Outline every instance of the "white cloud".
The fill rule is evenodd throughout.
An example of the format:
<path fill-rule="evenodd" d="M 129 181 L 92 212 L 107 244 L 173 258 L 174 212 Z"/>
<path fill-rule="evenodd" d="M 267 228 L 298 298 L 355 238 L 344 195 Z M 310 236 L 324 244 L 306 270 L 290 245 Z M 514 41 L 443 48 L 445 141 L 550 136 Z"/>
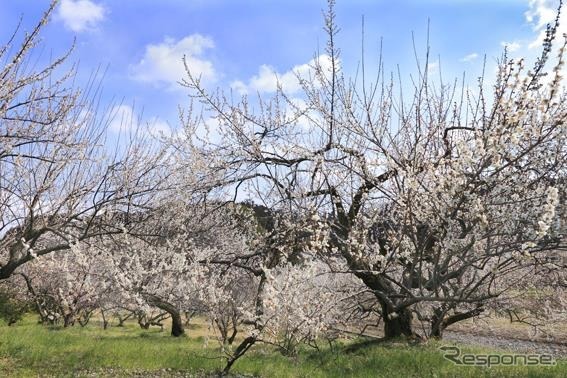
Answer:
<path fill-rule="evenodd" d="M 117 133 L 121 133 L 126 132 L 130 130 L 134 130 L 139 127 L 139 117 L 134 113 L 134 109 L 128 105 L 117 105 L 112 108 L 109 112 L 107 116 L 109 121 L 109 129 L 113 132 Z"/>
<path fill-rule="evenodd" d="M 122 134 L 132 132 L 139 130 L 148 133 L 153 136 L 172 136 L 173 131 L 169 124 L 165 121 L 158 117 L 152 117 L 143 123 L 141 114 L 136 112 L 132 106 L 126 105 L 116 105 L 108 112 L 107 117 L 109 122 L 108 126 L 110 131 L 117 134 L 121 133 Z"/>
<path fill-rule="evenodd" d="M 301 86 L 299 81 L 298 76 L 304 79 L 315 78 L 315 67 L 317 62 L 325 73 L 330 72 L 331 64 L 331 58 L 327 55 L 323 54 L 315 58 L 304 64 L 294 66 L 291 70 L 283 73 L 278 73 L 272 66 L 266 65 L 261 65 L 257 74 L 250 78 L 247 84 L 240 80 L 234 81 L 230 86 L 240 94 L 245 94 L 252 91 L 263 93 L 272 93 L 277 91 L 279 84 L 285 92 L 290 94 L 295 93 L 301 90 Z"/>
<path fill-rule="evenodd" d="M 526 21 L 532 25 L 534 31 L 538 33 L 537 38 L 529 44 L 529 48 L 539 48 L 541 46 L 546 34 L 546 26 L 553 23 L 557 13 L 557 9 L 559 4 L 557 0 L 530 0 L 529 5 L 529 10 L 525 12 Z M 567 25 L 564 23 L 559 23 L 558 34 L 559 38 L 563 33 L 567 32 Z"/>
<path fill-rule="evenodd" d="M 172 38 L 166 37 L 162 43 L 156 44 L 150 44 L 146 46 L 143 58 L 135 65 L 131 67 L 131 73 L 136 80 L 157 84 L 162 83 L 168 84 L 173 87 L 186 76 L 185 69 L 182 60 L 185 55 L 187 66 L 195 77 L 200 76 L 203 81 L 214 81 L 216 76 L 212 62 L 203 57 L 205 51 L 214 48 L 214 43 L 212 39 L 198 34 L 192 34 L 177 41 Z"/>
<path fill-rule="evenodd" d="M 103 21 L 105 17 L 106 11 L 104 7 L 89 0 L 62 0 L 58 8 L 57 14 L 57 18 L 63 21 L 64 25 L 71 30 L 75 32 L 81 32 L 95 28 L 97 24 Z"/>
<path fill-rule="evenodd" d="M 247 93 L 248 89 L 247 85 L 243 82 L 239 80 L 235 80 L 237 81 L 233 81 L 230 85 L 231 88 L 237 92 L 242 95 Z"/>
<path fill-rule="evenodd" d="M 522 46 L 519 42 L 515 41 L 511 42 L 507 42 L 503 41 L 502 43 L 501 41 L 501 46 L 507 49 L 508 52 L 514 52 L 520 49 Z"/>
<path fill-rule="evenodd" d="M 429 75 L 434 74 L 438 72 L 440 67 L 438 59 L 437 61 L 429 62 L 427 65 L 427 71 Z"/>
<path fill-rule="evenodd" d="M 479 55 L 477 54 L 479 53 L 472 53 L 470 54 L 469 54 L 460 59 L 461 62 L 469 62 L 477 59 Z"/>
<path fill-rule="evenodd" d="M 147 123 L 148 132 L 152 135 L 157 137 L 164 136 L 168 137 L 172 135 L 173 131 L 168 122 L 165 121 L 157 117 L 152 117 Z"/>

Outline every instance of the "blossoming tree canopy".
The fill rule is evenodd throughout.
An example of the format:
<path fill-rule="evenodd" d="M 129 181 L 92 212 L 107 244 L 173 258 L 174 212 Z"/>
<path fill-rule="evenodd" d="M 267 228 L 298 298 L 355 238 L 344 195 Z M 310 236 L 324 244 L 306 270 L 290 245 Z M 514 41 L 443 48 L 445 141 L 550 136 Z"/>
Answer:
<path fill-rule="evenodd" d="M 192 152 L 196 160 L 209 163 L 184 168 L 203 179 L 197 183 L 206 191 L 224 187 L 233 197 L 246 196 L 298 219 L 316 213 L 328 236 L 319 240 L 317 256 L 339 270 L 349 270 L 371 290 L 381 307 L 386 336 L 413 335 L 412 320 L 414 312 L 430 326 L 429 334 L 438 337 L 449 324 L 479 315 L 490 301 L 504 295 L 513 284 L 529 278 L 536 267 L 547 264 L 545 257 L 563 246 L 563 235 L 553 227 L 557 219 L 556 210 L 564 195 L 565 145 L 567 110 L 560 74 L 565 46 L 560 47 L 557 59 L 549 57 L 558 22 L 549 28 L 541 56 L 530 71 L 525 68 L 523 60 L 510 60 L 504 54 L 492 92 L 488 93 L 482 82 L 476 90 L 434 82 L 427 74 L 428 57 L 418 71 L 411 95 L 398 95 L 396 85 L 381 68 L 369 84 L 364 73 L 349 80 L 341 68 L 335 37 L 337 30 L 331 4 L 325 25 L 329 38 L 324 58 L 314 59 L 310 76 L 300 77 L 303 93 L 300 101 L 289 97 L 281 87 L 273 98 L 259 98 L 255 107 L 246 96 L 237 102 L 219 92 L 208 92 L 189 69 L 183 85 L 204 104 L 220 129 L 214 140 L 203 139 L 198 132 L 199 120 L 186 119 L 186 136 L 177 146 Z"/>

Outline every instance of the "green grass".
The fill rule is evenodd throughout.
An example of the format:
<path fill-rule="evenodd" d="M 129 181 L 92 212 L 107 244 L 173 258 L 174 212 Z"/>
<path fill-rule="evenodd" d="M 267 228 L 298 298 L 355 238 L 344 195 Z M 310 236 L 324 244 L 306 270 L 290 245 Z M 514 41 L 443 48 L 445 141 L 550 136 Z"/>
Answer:
<path fill-rule="evenodd" d="M 130 372 L 152 372 L 167 369 L 200 375 L 212 374 L 222 368 L 223 362 L 215 341 L 211 340 L 206 348 L 202 336 L 192 338 L 190 334 L 203 335 L 203 329 L 188 329 L 189 337 L 177 338 L 169 337 L 167 333 L 156 330 L 141 331 L 135 324 L 129 324 L 124 328 L 113 327 L 105 331 L 93 325 L 85 328 L 76 327 L 65 329 L 48 328 L 36 324 L 34 317 L 27 317 L 23 322 L 11 327 L 0 325 L 0 377 L 79 376 L 93 371 L 96 375 L 117 376 L 126 375 Z M 365 346 L 349 353 L 345 352 L 346 345 L 339 346 L 333 350 L 327 348 L 318 352 L 310 349 L 305 349 L 295 358 L 284 357 L 268 346 L 259 346 L 235 364 L 233 373 L 266 377 L 491 377 L 567 377 L 567 361 L 561 360 L 556 367 L 503 367 L 493 368 L 459 367 L 444 359 L 438 347 L 444 343 L 433 342 L 423 345 L 410 346 L 406 342 L 398 341 Z M 486 350 L 476 349 L 475 352 L 486 353 Z"/>

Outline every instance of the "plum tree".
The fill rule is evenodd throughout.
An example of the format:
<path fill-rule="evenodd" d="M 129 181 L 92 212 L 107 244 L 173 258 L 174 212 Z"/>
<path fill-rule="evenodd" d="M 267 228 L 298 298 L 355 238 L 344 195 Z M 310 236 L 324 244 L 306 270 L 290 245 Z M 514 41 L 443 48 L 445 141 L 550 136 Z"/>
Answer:
<path fill-rule="evenodd" d="M 480 314 L 490 301 L 503 296 L 517 283 L 530 278 L 537 267 L 552 268 L 545 258 L 564 245 L 563 233 L 553 228 L 565 181 L 567 110 L 561 79 L 565 45 L 560 46 L 556 60 L 550 56 L 559 20 L 549 27 L 541 56 L 530 71 L 524 68 L 524 60 L 511 60 L 504 53 L 491 94 L 482 85 L 472 90 L 433 81 L 428 74 L 428 56 L 413 81 L 412 94 L 397 95 L 396 85 L 380 66 L 369 84 L 363 62 L 361 75 L 349 79 L 341 69 L 332 0 L 324 21 L 328 37 L 327 50 L 314 59 L 309 76 L 297 77 L 304 91 L 300 101 L 287 95 L 281 85 L 273 98 L 260 97 L 254 107 L 245 95 L 238 101 L 220 91 L 209 92 L 189 70 L 183 84 L 218 124 L 217 135 L 208 141 L 199 130 L 203 117 L 185 117 L 185 137 L 178 140 L 178 148 L 195 159 L 183 167 L 185 173 L 198 178 L 203 192 L 224 188 L 232 198 L 250 198 L 275 211 L 286 213 L 289 219 L 307 219 L 315 213 L 329 235 L 316 243 L 317 256 L 338 272 L 349 272 L 363 282 L 380 306 L 386 337 L 416 334 L 411 322 L 415 315 L 430 326 L 426 336 L 440 337 L 448 325 Z M 300 234 L 305 223 L 294 222 L 291 229 Z M 285 245 L 271 245 L 275 251 Z"/>

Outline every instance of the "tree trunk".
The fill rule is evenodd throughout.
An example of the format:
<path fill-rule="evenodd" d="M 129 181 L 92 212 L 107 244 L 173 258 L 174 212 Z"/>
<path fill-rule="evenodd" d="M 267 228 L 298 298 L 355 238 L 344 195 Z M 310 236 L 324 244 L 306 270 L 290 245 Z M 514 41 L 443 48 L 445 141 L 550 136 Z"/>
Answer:
<path fill-rule="evenodd" d="M 71 327 L 69 326 L 74 326 L 75 322 L 75 319 L 74 314 L 66 314 L 68 315 L 64 315 L 64 328 Z"/>
<path fill-rule="evenodd" d="M 431 338 L 440 339 L 442 339 L 443 335 L 444 327 L 439 323 L 433 323 L 431 328 L 430 335 Z"/>
<path fill-rule="evenodd" d="M 171 335 L 175 337 L 178 337 L 184 335 L 184 330 L 183 323 L 181 315 L 179 311 L 173 311 L 168 313 L 171 315 L 172 323 Z"/>
<path fill-rule="evenodd" d="M 224 345 L 225 343 L 226 345 L 228 336 L 227 335 L 228 333 L 226 324 L 221 320 L 218 319 L 218 318 L 214 320 L 214 321 L 220 334 L 220 335 Z"/>
<path fill-rule="evenodd" d="M 412 315 L 410 311 L 406 309 L 396 312 L 397 316 L 393 316 L 385 311 L 384 312 L 384 334 L 386 338 L 392 338 L 404 336 L 410 337 L 415 335 L 412 329 Z"/>
<path fill-rule="evenodd" d="M 237 335 L 238 331 L 236 323 L 233 323 L 233 327 L 231 336 L 227 339 L 229 345 L 232 345 Z"/>
<path fill-rule="evenodd" d="M 441 317 L 436 313 L 432 316 L 431 323 L 431 329 L 428 336 L 437 339 L 441 339 L 443 336 L 443 330 L 444 332 L 445 328 L 443 325 L 443 318 Z"/>
<path fill-rule="evenodd" d="M 221 376 L 226 376 L 229 372 L 234 363 L 241 357 L 256 343 L 257 339 L 253 336 L 247 336 L 236 349 L 233 355 L 228 359 L 224 369 L 221 373 Z"/>
<path fill-rule="evenodd" d="M 160 298 L 153 295 L 148 295 L 148 302 L 153 305 L 166 312 L 171 316 L 172 323 L 171 334 L 172 336 L 177 337 L 184 335 L 184 327 L 182 318 L 181 313 L 176 307 L 169 303 L 160 299 Z"/>
<path fill-rule="evenodd" d="M 392 338 L 404 336 L 409 337 L 417 336 L 412 329 L 412 313 L 408 308 L 404 308 L 393 313 L 392 302 L 387 300 L 387 295 L 377 293 L 393 293 L 395 292 L 389 283 L 378 275 L 368 271 L 368 267 L 358 266 L 356 262 L 350 261 L 349 265 L 362 271 L 354 274 L 365 283 L 368 288 L 372 289 L 375 293 L 376 298 L 380 304 L 382 309 L 382 315 L 384 322 L 384 334 L 386 338 Z"/>
<path fill-rule="evenodd" d="M 118 327 L 124 327 L 124 322 L 135 316 L 135 313 L 133 312 L 129 312 L 125 317 L 121 316 L 121 314 L 117 314 L 118 320 L 117 328 Z"/>
<path fill-rule="evenodd" d="M 107 329 L 109 325 L 109 321 L 107 319 L 105 315 L 105 311 L 101 308 L 100 312 L 101 312 L 103 328 L 105 330 Z"/>
<path fill-rule="evenodd" d="M 471 318 L 475 317 L 481 314 L 485 310 L 480 306 L 472 310 L 462 313 L 457 312 L 450 316 L 446 316 L 446 312 L 436 309 L 433 316 L 431 328 L 430 333 L 430 337 L 441 339 L 443 335 L 444 330 L 449 326 L 455 323 Z"/>
<path fill-rule="evenodd" d="M 404 336 L 410 337 L 417 336 L 412 330 L 412 314 L 410 310 L 406 308 L 396 311 L 396 315 L 392 316 L 394 304 L 393 306 L 389 296 L 396 293 L 395 289 L 390 282 L 382 277 L 378 274 L 374 273 L 372 267 L 368 266 L 352 256 L 347 248 L 339 241 L 337 244 L 349 267 L 354 270 L 357 277 L 362 280 L 365 285 L 374 292 L 375 296 L 382 308 L 382 314 L 384 321 L 384 333 L 386 338 L 392 338 Z M 342 235 L 343 240 L 348 240 L 348 232 L 345 230 L 350 230 L 350 223 L 346 220 L 344 220 L 341 227 L 336 228 L 337 235 Z"/>
<path fill-rule="evenodd" d="M 48 314 L 45 310 L 40 299 L 36 293 L 31 280 L 27 275 L 23 273 L 19 273 L 20 276 L 22 276 L 26 284 L 27 289 L 32 298 L 37 311 L 40 317 L 39 323 L 44 324 L 48 322 Z"/>
<path fill-rule="evenodd" d="M 256 335 L 251 335 L 245 338 L 237 347 L 232 355 L 228 358 L 227 363 L 220 376 L 224 376 L 228 375 L 230 370 L 234 363 L 246 353 L 258 340 L 258 335 L 260 335 L 265 325 L 256 322 L 254 326 Z M 263 297 L 267 280 L 265 274 L 260 274 L 260 279 L 256 296 L 255 309 L 255 313 L 258 320 L 264 314 L 264 306 Z M 233 334 L 234 338 L 237 334 Z"/>
<path fill-rule="evenodd" d="M 138 321 L 140 327 L 145 330 L 149 329 L 150 325 L 150 323 L 149 322 L 145 322 L 141 320 Z"/>
<path fill-rule="evenodd" d="M 441 339 L 444 331 L 445 327 L 443 323 L 443 319 L 445 315 L 445 311 L 442 310 L 438 308 L 436 308 L 432 317 L 431 324 L 430 337 L 434 338 Z"/>

